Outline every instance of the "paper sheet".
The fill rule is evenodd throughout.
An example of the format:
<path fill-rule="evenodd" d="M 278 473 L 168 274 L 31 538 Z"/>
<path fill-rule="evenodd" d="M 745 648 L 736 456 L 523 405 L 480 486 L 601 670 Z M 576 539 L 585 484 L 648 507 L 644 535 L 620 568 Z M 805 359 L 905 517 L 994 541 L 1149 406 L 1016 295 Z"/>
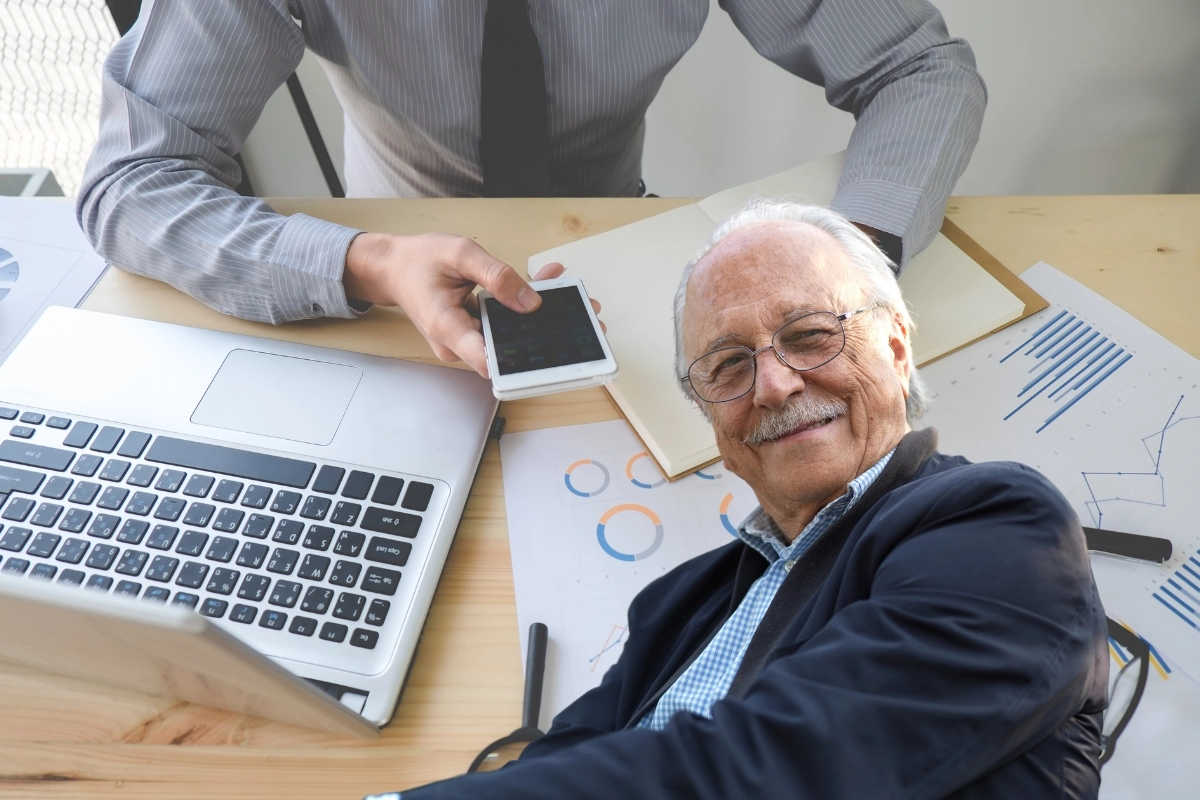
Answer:
<path fill-rule="evenodd" d="M 1052 304 L 1046 310 L 922 369 L 934 399 L 924 422 L 939 429 L 941 452 L 962 454 L 973 460 L 1017 460 L 1043 472 L 1068 498 L 1084 525 L 1168 538 L 1174 543 L 1174 558 L 1160 567 L 1100 556 L 1093 558 L 1093 567 L 1108 614 L 1127 621 L 1194 677 L 1200 676 L 1200 531 L 1200 457 L 1200 363 L 1121 309 L 1043 262 L 1026 271 L 1021 277 Z"/>
<path fill-rule="evenodd" d="M 0 364 L 4 361 L 29 328 L 36 322 L 45 308 L 51 305 L 76 306 L 83 301 L 106 267 L 105 261 L 95 254 L 75 220 L 74 201 L 70 199 L 16 198 L 0 197 Z"/>
<path fill-rule="evenodd" d="M 619 656 L 625 639 L 627 606 L 641 588 L 683 561 L 732 541 L 738 525 L 758 504 L 748 486 L 718 464 L 669 484 L 623 420 L 505 435 L 500 444 L 519 624 L 524 632 L 532 622 L 545 622 L 550 633 L 541 722 L 543 729 L 557 712 L 596 684 Z"/>

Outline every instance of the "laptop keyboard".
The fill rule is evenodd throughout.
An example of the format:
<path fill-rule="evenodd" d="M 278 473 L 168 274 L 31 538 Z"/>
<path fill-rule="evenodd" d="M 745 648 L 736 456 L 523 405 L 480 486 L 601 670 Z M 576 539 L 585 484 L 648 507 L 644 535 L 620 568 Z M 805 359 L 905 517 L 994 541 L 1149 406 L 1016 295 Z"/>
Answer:
<path fill-rule="evenodd" d="M 378 672 L 389 657 L 407 608 L 398 608 L 413 591 L 404 574 L 420 565 L 448 494 L 438 481 L 311 461 L 28 410 L 0 406 L 0 425 L 11 426 L 0 444 L 0 571 L 89 590 L 193 609 L 268 654 L 368 673 Z M 383 658 L 350 657 L 353 651 L 373 651 Z"/>

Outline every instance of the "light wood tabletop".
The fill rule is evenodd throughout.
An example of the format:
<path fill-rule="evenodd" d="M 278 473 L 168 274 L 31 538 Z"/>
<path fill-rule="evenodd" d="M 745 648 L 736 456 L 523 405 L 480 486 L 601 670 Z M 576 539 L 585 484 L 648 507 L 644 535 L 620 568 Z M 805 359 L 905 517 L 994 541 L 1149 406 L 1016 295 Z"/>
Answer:
<path fill-rule="evenodd" d="M 478 749 L 519 725 L 523 681 L 498 446 L 488 446 L 434 601 L 410 678 L 394 717 L 379 740 L 365 743 L 10 667 L 0 667 L 0 797 L 254 798 L 358 798 L 367 793 L 398 790 L 463 772 Z M 1200 357 L 1200 196 L 1129 196 L 1121 197 L 961 197 L 952 199 L 947 215 L 1015 273 L 1042 259 L 1096 290 L 1192 354 Z M 402 233 L 441 231 L 467 235 L 521 270 L 533 253 L 683 205 L 689 199 L 580 199 L 512 200 L 447 199 L 443 200 L 276 200 L 272 204 L 283 213 L 302 212 L 361 228 Z M 225 317 L 166 285 L 111 269 L 84 305 L 87 309 L 422 361 L 437 361 L 406 318 L 394 310 L 375 308 L 359 320 L 319 320 L 274 327 Z M 509 432 L 618 418 L 617 412 L 602 390 L 595 389 L 502 404 Z"/>

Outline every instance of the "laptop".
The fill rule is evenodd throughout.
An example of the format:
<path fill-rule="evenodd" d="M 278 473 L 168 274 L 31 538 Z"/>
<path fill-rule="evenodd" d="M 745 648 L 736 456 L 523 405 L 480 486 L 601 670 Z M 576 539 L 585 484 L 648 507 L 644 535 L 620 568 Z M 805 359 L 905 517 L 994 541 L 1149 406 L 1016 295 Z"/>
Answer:
<path fill-rule="evenodd" d="M 498 407 L 489 383 L 468 371 L 52 306 L 0 368 L 0 659 L 344 734 L 371 735 L 392 715 Z"/>

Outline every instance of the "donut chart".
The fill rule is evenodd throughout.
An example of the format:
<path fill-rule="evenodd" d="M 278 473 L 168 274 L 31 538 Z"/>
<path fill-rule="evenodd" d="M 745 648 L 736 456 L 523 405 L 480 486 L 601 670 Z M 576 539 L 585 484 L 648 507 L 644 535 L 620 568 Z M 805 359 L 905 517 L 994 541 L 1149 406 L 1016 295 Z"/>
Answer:
<path fill-rule="evenodd" d="M 625 468 L 626 476 L 634 486 L 644 489 L 652 489 L 662 485 L 666 482 L 666 478 L 660 475 L 659 479 L 655 482 L 647 482 L 639 480 L 633 476 L 633 469 L 636 462 L 643 458 L 649 459 L 649 452 L 643 451 L 633 456 L 627 463 Z"/>
<path fill-rule="evenodd" d="M 567 489 L 573 494 L 580 497 L 591 497 L 599 495 L 608 488 L 610 481 L 610 475 L 607 469 L 602 463 L 589 459 L 581 459 L 571 464 L 566 470 L 564 476 L 564 481 Z M 592 465 L 600 470 L 602 477 L 600 487 L 592 491 L 585 491 L 573 484 L 572 477 L 575 470 L 586 465 Z"/>
<path fill-rule="evenodd" d="M 10 252 L 0 248 L 0 300 L 4 299 L 14 287 L 19 276 L 19 266 Z"/>
<path fill-rule="evenodd" d="M 599 545 L 606 554 L 617 560 L 629 562 L 639 561 L 648 558 L 656 552 L 662 544 L 664 539 L 664 528 L 661 520 L 653 510 L 638 504 L 622 504 L 609 509 L 600 517 L 596 532 Z M 654 526 L 654 537 L 649 546 L 637 553 L 625 553 L 612 546 L 606 537 L 606 525 L 617 515 L 626 512 L 633 512 L 643 514 Z"/>
<path fill-rule="evenodd" d="M 725 530 L 732 536 L 737 537 L 738 533 L 736 526 L 734 526 L 728 515 L 729 509 L 734 499 L 734 493 L 728 493 L 723 499 L 719 507 L 720 520 Z"/>

